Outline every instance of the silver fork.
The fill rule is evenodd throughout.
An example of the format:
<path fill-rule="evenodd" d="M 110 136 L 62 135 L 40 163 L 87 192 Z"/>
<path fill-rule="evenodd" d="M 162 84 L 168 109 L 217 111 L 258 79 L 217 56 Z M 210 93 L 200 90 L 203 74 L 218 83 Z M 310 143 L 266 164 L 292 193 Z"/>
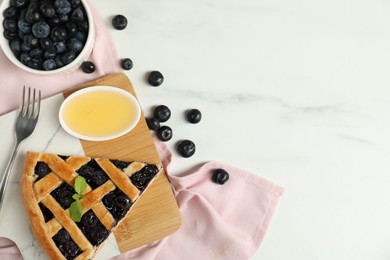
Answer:
<path fill-rule="evenodd" d="M 36 91 L 34 88 L 32 98 L 31 100 L 31 88 L 29 87 L 27 91 L 27 100 L 26 97 L 26 89 L 24 85 L 23 89 L 22 102 L 17 115 L 14 132 L 16 137 L 16 141 L 14 145 L 13 151 L 3 176 L 0 183 L 0 212 L 2 206 L 11 170 L 19 148 L 21 143 L 29 137 L 33 132 L 36 126 L 38 120 L 40 108 L 41 96 L 41 91 L 38 92 L 38 97 L 36 97 Z"/>

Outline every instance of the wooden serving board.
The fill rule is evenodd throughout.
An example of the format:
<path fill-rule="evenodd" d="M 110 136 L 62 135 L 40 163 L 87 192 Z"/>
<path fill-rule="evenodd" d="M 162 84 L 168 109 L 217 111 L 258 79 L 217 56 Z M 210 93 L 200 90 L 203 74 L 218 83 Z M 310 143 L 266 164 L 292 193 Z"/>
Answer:
<path fill-rule="evenodd" d="M 121 253 L 148 243 L 162 238 L 175 232 L 181 226 L 181 217 L 174 197 L 165 173 L 164 171 L 154 181 L 148 189 L 134 205 L 130 213 L 121 223 L 117 228 L 115 232 L 115 237 Z M 133 161 L 141 161 L 149 163 L 161 163 L 151 135 L 146 123 L 143 113 L 139 122 L 135 128 L 127 134 L 121 137 L 112 140 L 96 142 L 80 140 L 85 155 L 92 157 L 100 157 L 114 159 Z M 112 86 L 124 89 L 137 97 L 130 81 L 124 73 L 118 73 L 109 75 L 95 80 L 64 93 L 65 98 L 75 91 L 86 87 L 98 85 L 105 86 Z"/>

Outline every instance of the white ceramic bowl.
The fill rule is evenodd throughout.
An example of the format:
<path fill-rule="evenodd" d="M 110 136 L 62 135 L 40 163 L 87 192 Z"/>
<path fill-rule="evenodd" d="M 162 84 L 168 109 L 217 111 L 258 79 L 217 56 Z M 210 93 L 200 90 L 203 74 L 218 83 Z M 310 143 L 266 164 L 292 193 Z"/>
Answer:
<path fill-rule="evenodd" d="M 103 141 L 113 139 L 121 136 L 129 132 L 136 126 L 140 119 L 141 115 L 141 108 L 137 100 L 133 95 L 126 91 L 122 89 L 116 87 L 108 86 L 92 86 L 77 91 L 73 93 L 66 98 L 61 105 L 59 112 L 59 120 L 62 127 L 66 132 L 73 136 L 83 140 L 94 141 Z M 101 136 L 89 136 L 85 134 L 81 134 L 75 131 L 69 127 L 67 123 L 64 119 L 64 109 L 68 103 L 81 95 L 97 91 L 105 91 L 114 92 L 120 94 L 127 98 L 129 103 L 135 110 L 135 118 L 127 122 L 125 128 L 119 131 L 109 135 Z M 100 122 L 103 124 L 106 124 L 110 122 Z M 104 104 L 98 104 L 101 106 Z"/>
<path fill-rule="evenodd" d="M 31 73 L 43 75 L 49 75 L 67 72 L 71 72 L 80 67 L 81 63 L 87 59 L 92 51 L 95 39 L 95 31 L 92 13 L 86 1 L 85 0 L 81 0 L 82 3 L 87 15 L 89 26 L 88 34 L 87 39 L 85 45 L 83 49 L 79 54 L 74 61 L 60 68 L 53 70 L 47 71 L 43 70 L 39 70 L 33 69 L 25 65 L 15 57 L 9 46 L 9 41 L 3 36 L 4 30 L 3 23 L 4 19 L 3 12 L 6 8 L 10 6 L 10 0 L 2 0 L 0 7 L 1 24 L 0 27 L 0 46 L 3 51 L 9 60 L 18 67 L 22 69 Z"/>

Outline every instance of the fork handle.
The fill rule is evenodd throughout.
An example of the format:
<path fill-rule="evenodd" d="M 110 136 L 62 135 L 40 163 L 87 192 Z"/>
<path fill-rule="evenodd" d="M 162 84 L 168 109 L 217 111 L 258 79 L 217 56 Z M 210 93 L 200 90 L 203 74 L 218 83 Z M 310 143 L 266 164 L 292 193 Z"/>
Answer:
<path fill-rule="evenodd" d="M 0 183 L 0 213 L 1 211 L 1 210 L 5 195 L 7 186 L 8 184 L 9 178 L 11 171 L 13 165 L 21 142 L 18 139 L 15 144 L 10 158 L 3 176 Z"/>

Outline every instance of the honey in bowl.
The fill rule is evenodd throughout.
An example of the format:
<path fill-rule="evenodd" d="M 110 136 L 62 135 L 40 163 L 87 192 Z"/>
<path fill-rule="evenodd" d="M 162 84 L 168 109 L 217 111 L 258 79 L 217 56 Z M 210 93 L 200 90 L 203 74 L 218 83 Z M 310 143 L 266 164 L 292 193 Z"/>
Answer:
<path fill-rule="evenodd" d="M 128 92 L 115 87 L 103 86 L 96 86 L 83 89 L 76 92 L 69 96 L 63 103 L 60 109 L 60 122 L 63 128 L 70 134 L 81 139 L 95 141 L 101 141 L 115 138 L 127 133 L 139 122 L 141 112 L 140 107 L 136 99 Z"/>

